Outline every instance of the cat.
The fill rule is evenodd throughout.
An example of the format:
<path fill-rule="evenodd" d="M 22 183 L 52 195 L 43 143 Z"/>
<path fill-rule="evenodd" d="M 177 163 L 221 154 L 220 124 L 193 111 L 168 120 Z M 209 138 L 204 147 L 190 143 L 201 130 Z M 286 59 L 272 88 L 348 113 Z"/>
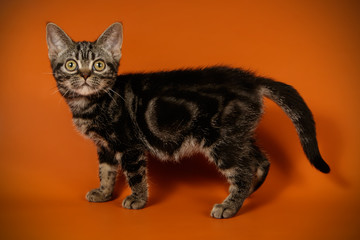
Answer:
<path fill-rule="evenodd" d="M 89 191 L 85 197 L 91 202 L 102 202 L 111 200 L 118 169 L 122 170 L 132 191 L 123 201 L 123 207 L 129 209 L 141 209 L 146 205 L 148 198 L 147 171 L 147 155 L 151 154 L 162 160 L 177 160 L 195 153 L 202 153 L 211 161 L 226 178 L 230 185 L 229 194 L 222 203 L 214 205 L 210 215 L 215 218 L 229 218 L 236 214 L 247 197 L 261 186 L 267 175 L 270 164 L 266 155 L 256 144 L 254 131 L 263 113 L 263 96 L 269 98 L 279 105 L 292 121 L 298 133 L 303 150 L 310 162 L 321 172 L 327 173 L 331 170 L 320 154 L 316 137 L 315 123 L 311 112 L 298 92 L 289 85 L 256 75 L 250 71 L 222 66 L 145 73 L 117 74 L 121 53 L 123 37 L 122 24 L 117 22 L 107 28 L 95 42 L 75 42 L 59 27 L 53 23 L 48 23 L 46 27 L 48 54 L 58 90 L 69 106 L 73 116 L 73 122 L 79 132 L 93 141 L 98 149 L 100 187 Z"/>

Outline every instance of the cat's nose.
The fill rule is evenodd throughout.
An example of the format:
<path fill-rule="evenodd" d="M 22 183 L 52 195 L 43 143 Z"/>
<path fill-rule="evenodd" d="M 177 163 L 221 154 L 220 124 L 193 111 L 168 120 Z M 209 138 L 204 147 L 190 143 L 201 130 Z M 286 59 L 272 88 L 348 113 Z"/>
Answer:
<path fill-rule="evenodd" d="M 92 71 L 86 70 L 80 70 L 80 74 L 84 79 L 85 80 L 90 76 L 91 72 Z"/>

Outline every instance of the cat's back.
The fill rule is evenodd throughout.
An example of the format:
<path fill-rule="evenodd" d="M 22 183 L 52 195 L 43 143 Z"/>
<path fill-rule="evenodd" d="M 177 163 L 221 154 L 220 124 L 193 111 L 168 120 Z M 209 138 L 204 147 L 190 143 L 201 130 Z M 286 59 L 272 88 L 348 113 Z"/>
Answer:
<path fill-rule="evenodd" d="M 200 93 L 203 92 L 210 92 L 227 94 L 229 92 L 240 92 L 255 93 L 257 89 L 258 85 L 256 81 L 256 77 L 252 72 L 237 68 L 233 68 L 225 66 L 214 66 L 212 67 L 179 69 L 170 71 L 163 71 L 144 73 L 137 73 L 118 75 L 118 83 L 128 83 L 131 87 L 133 91 L 138 93 L 159 94 L 166 92 L 184 92 L 195 91 Z"/>

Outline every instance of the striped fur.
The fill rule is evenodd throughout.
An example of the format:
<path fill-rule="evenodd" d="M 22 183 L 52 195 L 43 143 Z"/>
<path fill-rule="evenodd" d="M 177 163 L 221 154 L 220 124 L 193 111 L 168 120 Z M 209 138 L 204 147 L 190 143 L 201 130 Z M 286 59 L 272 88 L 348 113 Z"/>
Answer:
<path fill-rule="evenodd" d="M 242 69 L 219 66 L 195 69 L 188 69 L 160 72 L 117 75 L 117 70 L 121 54 L 122 28 L 120 23 L 113 24 L 94 42 L 74 42 L 55 24 L 50 23 L 47 27 L 47 37 L 49 49 L 49 56 L 59 90 L 71 109 L 74 124 L 83 135 L 93 140 L 97 147 L 100 166 L 100 188 L 90 191 L 87 195 L 88 201 L 99 202 L 110 200 L 118 167 L 122 169 L 133 193 L 123 201 L 123 207 L 131 209 L 144 208 L 148 198 L 146 154 L 152 154 L 163 160 L 178 160 L 195 152 L 203 153 L 224 175 L 230 184 L 229 195 L 221 204 L 216 204 L 211 212 L 211 216 L 218 218 L 226 218 L 234 216 L 242 205 L 244 200 L 263 183 L 269 169 L 269 163 L 265 155 L 255 144 L 254 132 L 263 112 L 263 96 L 273 100 L 284 110 L 294 123 L 306 156 L 317 169 L 326 173 L 330 170 L 327 164 L 322 160 L 317 144 L 314 121 L 310 110 L 295 89 L 288 85 L 255 75 Z M 65 63 L 70 59 L 76 61 L 78 68 L 72 72 L 66 70 Z M 94 61 L 103 60 L 107 66 L 100 72 L 93 68 Z M 88 72 L 85 79 L 83 71 Z"/>

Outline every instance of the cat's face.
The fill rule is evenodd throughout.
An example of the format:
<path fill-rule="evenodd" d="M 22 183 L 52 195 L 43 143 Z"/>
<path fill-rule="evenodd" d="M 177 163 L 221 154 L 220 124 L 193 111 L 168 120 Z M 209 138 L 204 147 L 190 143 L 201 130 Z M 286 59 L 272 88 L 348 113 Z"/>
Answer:
<path fill-rule="evenodd" d="M 49 57 L 55 78 L 60 92 L 64 97 L 71 96 L 79 96 L 102 95 L 109 91 L 114 84 L 116 80 L 118 64 L 121 57 L 122 33 L 122 25 L 119 23 L 114 23 L 94 42 L 75 42 L 70 39 L 63 30 L 53 23 L 47 24 L 47 41 L 49 52 Z"/>

